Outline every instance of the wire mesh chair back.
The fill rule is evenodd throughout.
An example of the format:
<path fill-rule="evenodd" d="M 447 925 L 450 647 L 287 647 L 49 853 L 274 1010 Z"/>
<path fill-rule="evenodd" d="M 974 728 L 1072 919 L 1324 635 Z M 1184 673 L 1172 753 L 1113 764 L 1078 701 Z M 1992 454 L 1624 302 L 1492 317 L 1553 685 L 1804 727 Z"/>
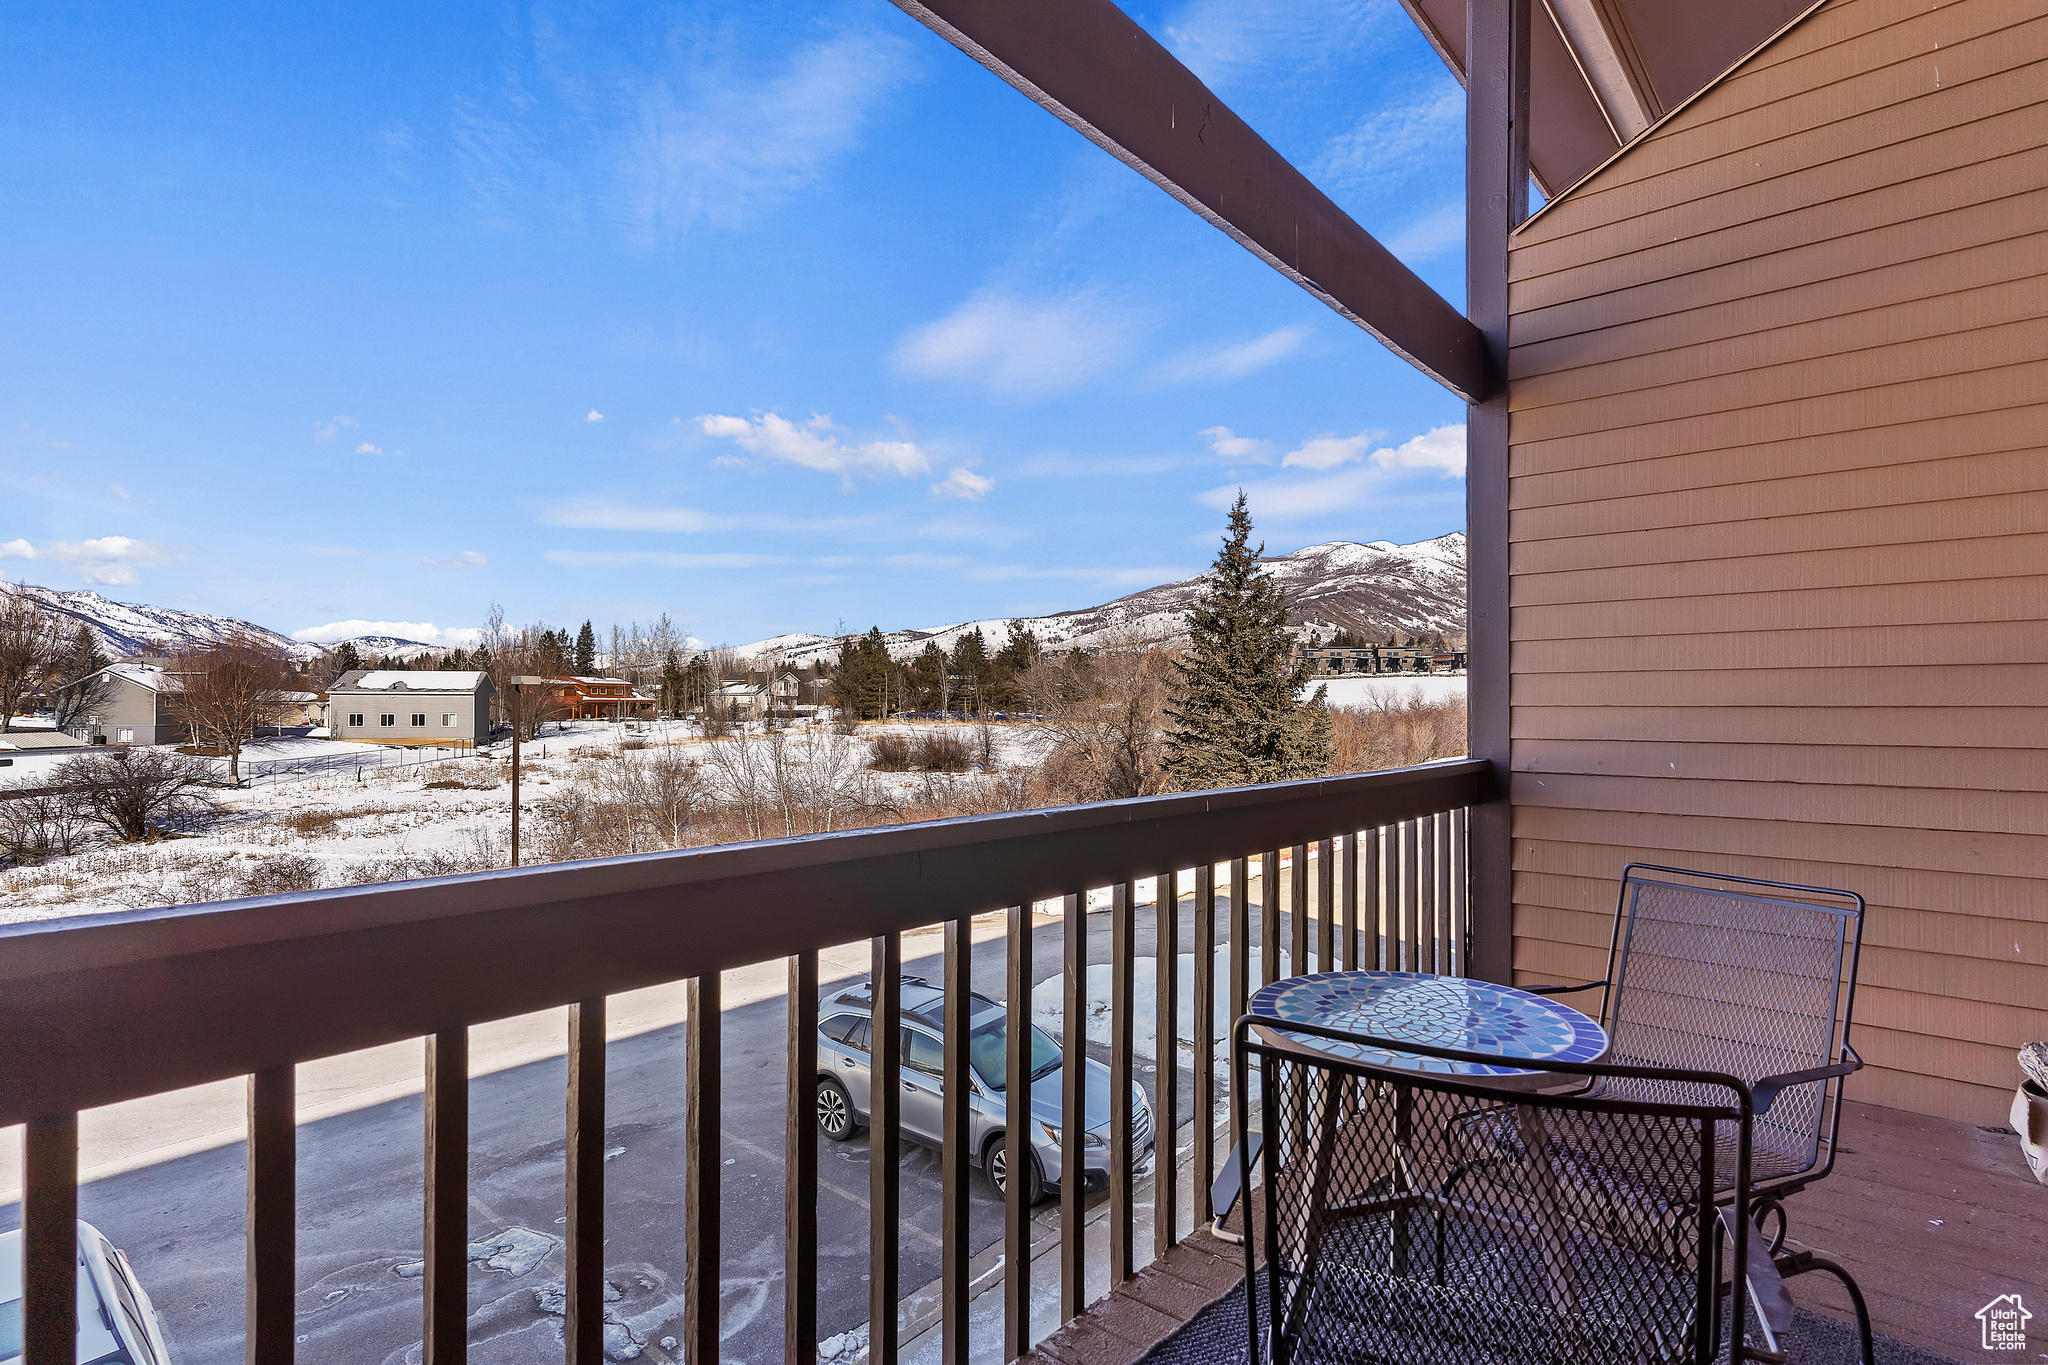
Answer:
<path fill-rule="evenodd" d="M 1743 1332 L 1741 1295 L 1722 1296 L 1714 1173 L 1723 1132 L 1735 1134 L 1737 1166 L 1747 1162 L 1748 1093 L 1735 1079 L 1688 1072 L 1685 1096 L 1647 1104 L 1581 1085 L 1561 1094 L 1512 1093 L 1438 1072 L 1348 1061 L 1318 1050 L 1319 1039 L 1345 1039 L 1442 1059 L 1463 1054 L 1247 1016 L 1236 1032 L 1238 1076 L 1256 1074 L 1256 1086 L 1233 1086 L 1233 1103 L 1257 1096 L 1266 1174 L 1259 1217 L 1248 1220 L 1247 1273 L 1256 1276 L 1253 1243 L 1264 1252 L 1266 1310 L 1250 1295 L 1252 1359 L 1281 1363 L 1610 1365 L 1714 1361 L 1724 1331 Z M 1463 1119 L 1506 1098 L 1515 1119 L 1475 1145 Z M 1610 1082 L 1621 1070 L 1579 1064 L 1559 1069 Z"/>
<path fill-rule="evenodd" d="M 1832 1065 L 1848 1040 L 1863 904 L 1853 893 L 1631 865 L 1623 874 L 1604 1019 L 1613 1044 L 1606 1060 L 1634 1066 L 1724 1072 L 1750 1082 Z M 1816 1170 L 1824 1141 L 1831 1154 L 1839 1116 L 1840 1083 L 1822 1080 L 1789 1086 L 1756 1118 L 1754 1182 L 1781 1185 Z M 1619 1081 L 1618 1094 L 1655 1100 L 1668 1092 L 1668 1083 Z"/>

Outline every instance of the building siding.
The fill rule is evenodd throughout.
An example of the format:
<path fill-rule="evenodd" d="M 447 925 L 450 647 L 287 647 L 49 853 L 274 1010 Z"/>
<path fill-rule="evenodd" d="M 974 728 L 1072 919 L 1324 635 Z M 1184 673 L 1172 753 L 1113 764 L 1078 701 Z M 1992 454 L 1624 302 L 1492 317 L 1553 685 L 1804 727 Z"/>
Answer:
<path fill-rule="evenodd" d="M 1862 1099 L 1983 1123 L 2002 1122 L 2016 1078 L 2012 1049 L 2048 1034 L 2048 415 L 2048 20 L 2037 0 L 1833 0 L 1522 229 L 1511 244 L 1511 535 L 1516 980 L 1593 979 L 1603 970 L 1619 869 L 1633 859 L 1850 888 L 1869 899 L 1857 1028 L 1869 1068 L 1851 1088 Z"/>

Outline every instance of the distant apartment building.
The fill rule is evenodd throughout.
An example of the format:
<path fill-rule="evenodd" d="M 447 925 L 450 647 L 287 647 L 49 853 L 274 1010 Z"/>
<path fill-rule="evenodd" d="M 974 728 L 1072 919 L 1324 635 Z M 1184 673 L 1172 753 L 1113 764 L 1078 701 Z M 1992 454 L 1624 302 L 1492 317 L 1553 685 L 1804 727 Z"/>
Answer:
<path fill-rule="evenodd" d="M 416 746 L 464 746 L 486 742 L 491 735 L 494 689 L 486 673 L 477 671 L 350 670 L 328 687 L 327 700 L 330 734 L 336 740 Z"/>
<path fill-rule="evenodd" d="M 1463 649 L 1439 650 L 1416 646 L 1367 645 L 1303 647 L 1298 653 L 1307 661 L 1312 677 L 1323 678 L 1366 675 L 1463 672 L 1467 665 L 1467 655 Z"/>

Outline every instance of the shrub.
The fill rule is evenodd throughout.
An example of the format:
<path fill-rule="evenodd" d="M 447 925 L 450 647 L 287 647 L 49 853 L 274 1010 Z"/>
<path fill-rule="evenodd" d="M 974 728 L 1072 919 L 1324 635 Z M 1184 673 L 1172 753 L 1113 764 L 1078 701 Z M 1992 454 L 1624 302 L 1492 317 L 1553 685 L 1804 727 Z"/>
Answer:
<path fill-rule="evenodd" d="M 162 828 L 189 828 L 213 813 L 213 803 L 202 789 L 216 784 L 210 764 L 158 748 L 111 748 L 106 751 L 69 759 L 55 770 L 52 784 L 70 790 L 86 815 L 124 841 L 149 839 Z"/>
<path fill-rule="evenodd" d="M 18 797 L 0 802 L 0 858 L 19 866 L 38 865 L 51 857 L 73 854 L 83 839 L 88 819 L 74 794 L 61 792 Z"/>
<path fill-rule="evenodd" d="M 318 889 L 321 883 L 320 864 L 316 859 L 303 855 L 282 854 L 264 858 L 254 863 L 244 875 L 241 894 L 245 896 L 266 896 Z"/>
<path fill-rule="evenodd" d="M 900 734 L 879 735 L 871 744 L 872 757 L 869 766 L 874 770 L 888 772 L 900 772 L 909 771 L 913 762 L 913 745 L 910 739 Z"/>
<path fill-rule="evenodd" d="M 1437 759 L 1462 755 L 1466 750 L 1466 704 L 1461 700 L 1430 700 L 1414 692 L 1377 697 L 1365 707 L 1330 707 L 1334 754 L 1331 769 L 1334 774 L 1411 766 Z"/>
<path fill-rule="evenodd" d="M 914 748 L 913 761 L 916 766 L 930 772 L 967 772 L 971 765 L 969 746 L 955 735 L 944 731 L 923 734 L 918 737 Z"/>

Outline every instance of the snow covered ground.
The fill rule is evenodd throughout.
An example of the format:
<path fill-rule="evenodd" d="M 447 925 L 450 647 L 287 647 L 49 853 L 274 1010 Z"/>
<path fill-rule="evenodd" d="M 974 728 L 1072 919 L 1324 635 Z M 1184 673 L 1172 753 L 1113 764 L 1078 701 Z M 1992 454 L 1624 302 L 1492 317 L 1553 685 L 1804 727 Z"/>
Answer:
<path fill-rule="evenodd" d="M 80 853 L 0 873 L 0 923 L 218 900 L 289 890 L 480 871 L 509 865 L 509 744 L 456 758 L 298 736 L 252 743 L 243 763 L 291 769 L 243 788 L 215 791 L 220 818 L 200 832 L 147 844 L 115 844 L 96 836 Z M 540 738 L 522 746 L 522 806 L 530 815 L 541 801 L 600 761 L 640 762 L 666 751 L 708 757 L 708 742 L 681 723 L 629 725 L 590 721 L 546 726 Z M 927 780 L 923 773 L 866 773 L 866 745 L 884 733 L 947 729 L 973 747 L 979 727 L 969 725 L 864 725 L 850 742 L 860 749 L 853 767 L 877 791 L 913 801 Z M 990 728 L 999 769 L 1036 764 L 1044 756 L 1041 733 L 1021 726 Z M 940 784 L 973 779 L 937 774 Z"/>
<path fill-rule="evenodd" d="M 1368 706 L 1377 700 L 1396 701 L 1418 698 L 1427 701 L 1463 701 L 1467 690 L 1467 676 L 1462 674 L 1444 675 L 1372 676 L 1348 677 L 1320 680 L 1311 684 L 1308 690 L 1311 694 L 1316 686 L 1326 687 L 1328 704 L 1340 706 Z"/>

